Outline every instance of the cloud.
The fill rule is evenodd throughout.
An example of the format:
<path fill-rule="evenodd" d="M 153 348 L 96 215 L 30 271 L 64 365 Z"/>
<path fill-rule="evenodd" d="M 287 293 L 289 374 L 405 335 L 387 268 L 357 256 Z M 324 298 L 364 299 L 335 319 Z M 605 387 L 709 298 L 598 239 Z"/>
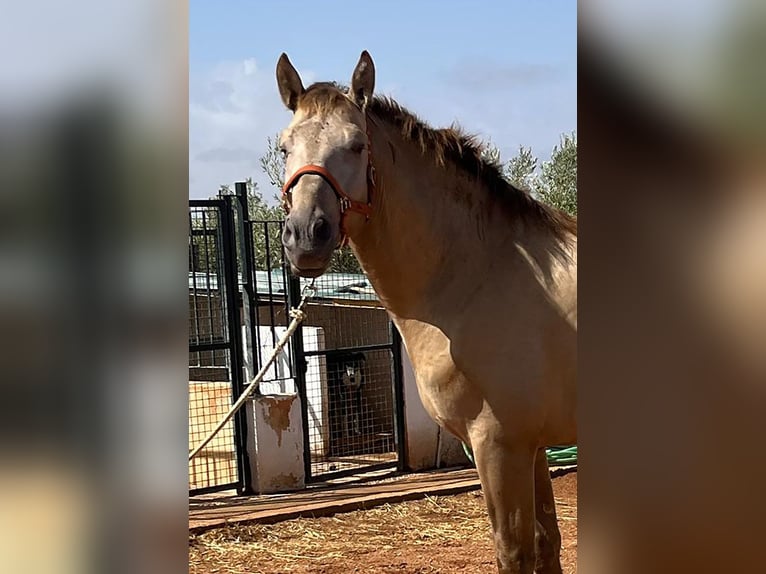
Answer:
<path fill-rule="evenodd" d="M 565 73 L 562 67 L 551 64 L 534 63 L 506 64 L 487 62 L 462 61 L 445 72 L 442 76 L 443 81 L 448 85 L 463 90 L 501 91 L 523 87 L 535 87 L 544 86 L 556 83 L 564 78 Z"/>
<path fill-rule="evenodd" d="M 535 64 L 489 66 L 457 65 L 447 73 L 434 70 L 415 85 L 392 77 L 382 84 L 379 91 L 393 96 L 415 113 L 436 127 L 447 125 L 456 120 L 469 132 L 476 132 L 499 147 L 506 160 L 516 154 L 519 145 L 531 146 L 540 159 L 546 159 L 552 146 L 558 143 L 560 134 L 576 129 L 576 78 L 564 68 Z M 245 59 L 235 62 L 223 62 L 198 72 L 193 70 L 190 80 L 190 198 L 203 198 L 215 195 L 220 186 L 253 177 L 266 198 L 271 198 L 276 191 L 260 168 L 259 159 L 267 151 L 267 140 L 288 124 L 291 114 L 284 107 L 278 94 L 272 63 Z M 317 79 L 311 72 L 301 72 L 303 83 L 308 85 Z"/>
<path fill-rule="evenodd" d="M 190 78 L 189 127 L 190 198 L 205 198 L 215 195 L 220 185 L 229 184 L 252 177 L 267 198 L 273 195 L 268 177 L 260 170 L 259 159 L 267 150 L 267 137 L 272 137 L 287 125 L 290 119 L 290 112 L 285 109 L 278 94 L 272 63 L 264 64 L 251 59 L 232 62 L 221 62 L 204 70 L 192 70 Z M 305 86 L 313 80 L 313 74 L 309 72 L 302 75 Z"/>
<path fill-rule="evenodd" d="M 560 134 L 576 130 L 576 76 L 572 68 L 553 62 L 512 62 L 487 59 L 472 60 L 464 59 L 447 68 L 435 71 L 430 98 L 418 98 L 420 105 L 412 111 L 427 110 L 429 119 L 435 120 L 435 125 L 445 125 L 455 120 L 467 131 L 476 134 L 485 141 L 489 140 L 500 149 L 504 162 L 517 154 L 519 146 L 530 147 L 541 160 L 548 159 L 552 147 L 559 142 Z"/>
<path fill-rule="evenodd" d="M 213 162 L 232 163 L 239 164 L 243 162 L 249 162 L 253 160 L 253 153 L 252 149 L 240 147 L 217 147 L 208 149 L 197 154 L 194 158 L 195 162 L 199 162 L 208 163 Z M 254 162 L 254 165 L 259 165 L 259 162 Z"/>

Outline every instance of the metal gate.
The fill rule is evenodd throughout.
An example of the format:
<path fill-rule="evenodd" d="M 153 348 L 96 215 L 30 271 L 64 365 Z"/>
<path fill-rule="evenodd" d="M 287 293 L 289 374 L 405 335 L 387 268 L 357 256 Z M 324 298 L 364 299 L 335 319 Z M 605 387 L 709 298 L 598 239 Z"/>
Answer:
<path fill-rule="evenodd" d="M 193 200 L 189 202 L 189 443 L 191 449 L 211 430 L 243 390 L 242 370 L 243 350 L 242 346 L 233 198 L 225 197 L 217 200 Z M 240 492 L 244 492 L 248 483 L 249 466 L 245 446 L 245 414 L 242 410 L 189 464 L 189 485 L 190 495 L 235 488 Z"/>
<path fill-rule="evenodd" d="M 307 307 L 307 318 L 302 328 L 303 345 L 296 348 L 296 362 L 306 366 L 300 388 L 306 426 L 304 430 L 305 455 L 308 462 L 307 477 L 324 480 L 389 468 L 404 469 L 401 349 L 398 333 L 363 278 L 328 272 L 318 283 L 318 298 Z"/>
<path fill-rule="evenodd" d="M 304 457 L 306 480 L 325 480 L 385 469 L 405 468 L 401 341 L 364 274 L 335 273 L 331 270 L 317 280 L 318 292 L 307 307 L 307 317 L 281 356 L 258 387 L 257 394 L 299 394 L 303 413 Z M 219 199 L 189 201 L 190 394 L 189 398 L 190 448 L 197 445 L 245 389 L 245 378 L 257 373 L 290 322 L 289 310 L 297 304 L 306 281 L 292 276 L 287 269 L 281 241 L 283 221 L 251 221 L 245 184 L 237 183 L 235 195 L 222 195 Z M 247 493 L 250 483 L 246 444 L 246 414 L 244 408 L 189 465 L 191 494 L 234 488 Z"/>
<path fill-rule="evenodd" d="M 390 468 L 404 469 L 404 436 L 401 343 L 397 332 L 364 274 L 333 273 L 331 265 L 330 271 L 316 280 L 318 291 L 307 307 L 307 317 L 292 339 L 289 350 L 271 371 L 259 388 L 261 394 L 299 392 L 304 424 L 304 459 L 306 480 L 325 480 Z M 245 184 L 237 184 L 236 192 L 241 208 L 246 238 L 242 248 L 244 268 L 243 273 L 247 348 L 251 348 L 253 371 L 257 370 L 289 322 L 289 309 L 299 302 L 301 291 L 309 281 L 293 277 L 287 269 L 281 241 L 283 221 L 249 221 Z"/>

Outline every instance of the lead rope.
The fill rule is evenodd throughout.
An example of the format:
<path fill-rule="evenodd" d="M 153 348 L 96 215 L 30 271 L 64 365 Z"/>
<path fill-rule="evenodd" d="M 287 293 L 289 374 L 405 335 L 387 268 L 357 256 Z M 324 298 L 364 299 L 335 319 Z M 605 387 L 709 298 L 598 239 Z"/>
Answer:
<path fill-rule="evenodd" d="M 299 325 L 306 318 L 304 308 L 311 295 L 316 292 L 315 279 L 310 284 L 304 287 L 300 304 L 289 312 L 292 320 L 286 331 L 276 345 L 270 357 L 253 379 L 249 383 L 241 395 L 218 424 L 189 454 L 189 462 L 193 459 L 215 436 L 226 424 L 242 406 L 254 390 L 258 387 L 266 373 Z"/>

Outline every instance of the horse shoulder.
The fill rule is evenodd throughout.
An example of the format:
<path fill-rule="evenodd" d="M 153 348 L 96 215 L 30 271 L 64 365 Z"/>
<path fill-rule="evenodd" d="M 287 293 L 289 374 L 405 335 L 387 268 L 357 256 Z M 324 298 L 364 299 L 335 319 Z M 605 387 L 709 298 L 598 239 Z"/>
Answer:
<path fill-rule="evenodd" d="M 483 406 L 483 399 L 463 373 L 458 369 L 452 354 L 452 344 L 449 338 L 439 327 L 417 320 L 395 320 L 401 334 L 414 371 L 418 391 L 424 406 L 431 417 L 453 428 L 459 427 L 467 420 L 472 419 Z"/>

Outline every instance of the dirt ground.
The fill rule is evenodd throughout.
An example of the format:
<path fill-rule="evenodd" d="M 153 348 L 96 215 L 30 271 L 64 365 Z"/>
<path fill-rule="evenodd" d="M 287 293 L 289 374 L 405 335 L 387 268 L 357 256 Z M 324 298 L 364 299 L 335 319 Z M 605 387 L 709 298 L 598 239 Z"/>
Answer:
<path fill-rule="evenodd" d="M 302 518 L 271 525 L 233 526 L 190 536 L 189 548 L 189 574 L 349 574 L 353 573 L 406 574 L 496 573 L 489 523 L 481 491 L 457 495 L 429 498 L 346 513 L 324 518 Z M 576 573 L 577 543 L 577 473 L 573 472 L 552 480 L 562 538 L 562 567 L 565 574 Z"/>

